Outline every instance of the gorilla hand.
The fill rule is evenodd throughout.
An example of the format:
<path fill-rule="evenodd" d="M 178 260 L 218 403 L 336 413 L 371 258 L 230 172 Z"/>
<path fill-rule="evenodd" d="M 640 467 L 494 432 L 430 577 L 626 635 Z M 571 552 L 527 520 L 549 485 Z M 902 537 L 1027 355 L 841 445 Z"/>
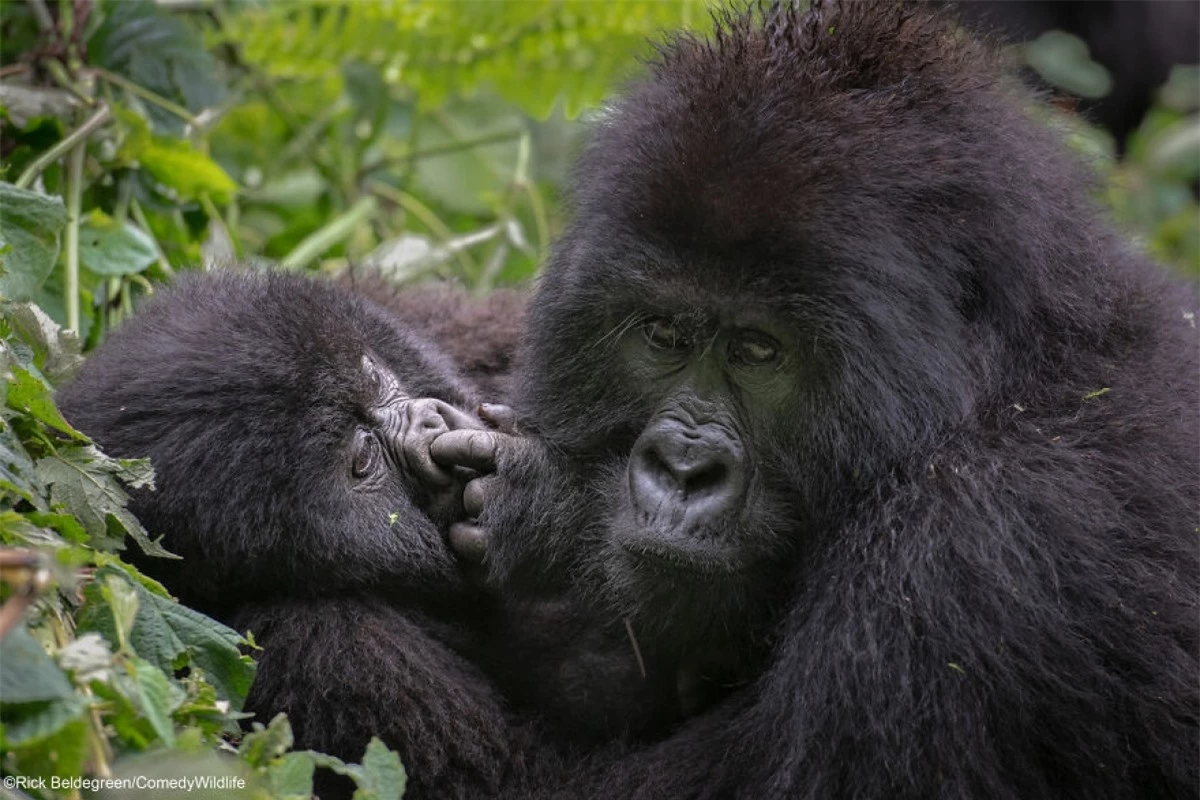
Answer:
<path fill-rule="evenodd" d="M 438 435 L 430 445 L 429 451 L 434 461 L 445 469 L 465 468 L 481 474 L 467 482 L 463 490 L 463 507 L 468 520 L 452 524 L 449 533 L 450 545 L 456 553 L 473 564 L 482 564 L 487 553 L 490 539 L 490 531 L 479 523 L 479 519 L 498 493 L 503 479 L 496 474 L 498 454 L 503 451 L 511 451 L 520 447 L 521 443 L 515 434 L 514 415 L 511 408 L 504 405 L 484 404 L 479 407 L 479 417 L 493 428 L 486 431 L 467 429 L 451 430 Z"/>

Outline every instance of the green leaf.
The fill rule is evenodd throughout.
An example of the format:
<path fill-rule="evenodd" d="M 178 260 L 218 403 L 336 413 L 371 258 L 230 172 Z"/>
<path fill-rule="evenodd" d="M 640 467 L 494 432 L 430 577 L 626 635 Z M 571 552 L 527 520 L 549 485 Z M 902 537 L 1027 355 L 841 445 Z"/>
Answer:
<path fill-rule="evenodd" d="M 80 260 L 85 267 L 100 276 L 118 276 L 138 273 L 156 261 L 157 255 L 152 238 L 129 222 L 120 223 L 98 209 L 86 215 L 80 230 Z"/>
<path fill-rule="evenodd" d="M 127 649 L 129 645 L 129 637 L 134 625 L 139 604 L 136 589 L 125 577 L 109 574 L 101 585 L 101 594 L 107 603 L 112 614 L 117 642 L 121 649 Z"/>
<path fill-rule="evenodd" d="M 9 632 L 0 642 L 0 704 L 27 703 L 74 698 L 74 690 L 69 680 L 40 644 L 24 626 L 18 626 Z"/>
<path fill-rule="evenodd" d="M 217 105 L 225 92 L 217 76 L 214 61 L 198 35 L 184 21 L 146 0 L 125 0 L 105 6 L 106 13 L 100 25 L 89 39 L 87 52 L 91 63 L 106 68 L 167 99 L 178 102 L 193 112 Z M 157 127 L 173 132 L 182 130 L 183 121 L 156 105 L 147 103 L 146 111 Z"/>
<path fill-rule="evenodd" d="M 1024 45 L 1025 59 L 1046 81 L 1071 93 L 1086 98 L 1102 98 L 1112 90 L 1112 79 L 1107 69 L 1090 58 L 1087 44 L 1082 39 L 1060 30 L 1052 30 L 1043 34 L 1035 40 Z"/>
<path fill-rule="evenodd" d="M 267 769 L 268 785 L 273 795 L 285 798 L 302 798 L 306 800 L 313 794 L 313 777 L 316 765 L 311 755 L 305 752 L 294 752 L 285 754 L 271 762 Z"/>
<path fill-rule="evenodd" d="M 237 632 L 168 598 L 158 596 L 136 583 L 125 573 L 110 565 L 97 570 L 95 581 L 84 591 L 87 602 L 79 614 L 79 629 L 97 631 L 113 642 L 118 641 L 112 617 L 95 583 L 110 576 L 116 576 L 136 587 L 138 607 L 128 643 L 137 654 L 165 672 L 173 674 L 181 656 L 186 656 L 187 662 L 203 670 L 206 678 L 236 710 L 240 710 L 254 676 L 255 666 L 250 658 L 242 655 L 238 647 L 242 640 Z"/>
<path fill-rule="evenodd" d="M 404 791 L 406 783 L 406 773 L 397 754 L 389 749 L 376 737 L 372 737 L 366 748 L 362 764 L 363 782 L 360 786 L 369 789 L 378 800 L 399 800 Z"/>
<path fill-rule="evenodd" d="M 18 774 L 44 777 L 51 776 L 75 777 L 82 774 L 84 761 L 90 753 L 90 727 L 83 715 L 85 706 L 76 700 L 52 703 L 41 715 L 10 723 L 6 720 L 1 738 L 6 752 L 6 768 Z"/>
<path fill-rule="evenodd" d="M 61 505 L 79 519 L 93 540 L 92 545 L 101 549 L 118 549 L 122 541 L 109 534 L 108 519 L 114 520 L 124 532 L 133 538 L 147 555 L 178 559 L 149 536 L 141 524 L 126 507 L 129 498 L 117 479 L 127 480 L 134 488 L 144 486 L 145 470 L 130 471 L 129 462 L 110 458 L 92 446 L 59 448 L 56 454 L 39 460 L 36 467 L 38 478 L 50 486 L 52 503 Z"/>
<path fill-rule="evenodd" d="M 37 305 L 32 303 L 10 304 L 3 309 L 7 319 L 17 337 L 32 349 L 34 363 L 46 378 L 54 384 L 67 379 L 82 362 L 80 339 L 76 334 L 61 327 Z"/>
<path fill-rule="evenodd" d="M 83 436 L 72 427 L 61 415 L 54 402 L 52 391 L 45 381 L 22 367 L 13 366 L 7 385 L 6 398 L 7 406 L 12 409 L 27 414 L 37 420 L 75 439 L 84 440 Z"/>
<path fill-rule="evenodd" d="M 155 137 L 137 153 L 137 159 L 143 168 L 156 180 L 175 191 L 182 199 L 193 200 L 206 193 L 217 203 L 229 202 L 237 188 L 236 184 L 217 163 L 185 141 Z"/>
<path fill-rule="evenodd" d="M 41 484 L 37 482 L 34 464 L 17 435 L 11 427 L 0 420 L 0 497 L 9 492 L 9 499 L 20 498 L 40 509 L 44 508 L 45 504 L 41 496 Z"/>
<path fill-rule="evenodd" d="M 173 746 L 175 741 L 171 712 L 181 704 L 184 692 L 170 682 L 162 670 L 142 659 L 134 659 L 130 665 L 130 674 L 137 687 L 139 707 L 161 741 L 168 746 Z"/>
<path fill-rule="evenodd" d="M 286 715 L 281 713 L 275 715 L 265 728 L 261 723 L 254 723 L 252 731 L 244 735 L 238 749 L 239 756 L 245 761 L 255 767 L 261 767 L 282 756 L 294 743 L 293 733 Z"/>
<path fill-rule="evenodd" d="M 61 198 L 47 196 L 15 187 L 11 184 L 0 182 L 0 283 L 0 295 L 18 299 L 29 299 L 50 273 L 58 257 L 61 233 L 67 221 L 67 214 Z"/>

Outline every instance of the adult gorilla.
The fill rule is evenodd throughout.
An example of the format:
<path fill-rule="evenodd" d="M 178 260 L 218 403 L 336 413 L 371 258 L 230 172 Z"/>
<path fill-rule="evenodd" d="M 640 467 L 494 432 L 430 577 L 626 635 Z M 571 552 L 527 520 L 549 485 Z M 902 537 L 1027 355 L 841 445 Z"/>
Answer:
<path fill-rule="evenodd" d="M 1054 134 L 1035 120 L 993 56 L 920 5 L 849 3 L 802 12 L 776 9 L 729 19 L 710 43 L 682 37 L 664 50 L 651 75 L 604 116 L 579 170 L 575 218 L 531 303 L 517 420 L 531 436 L 453 431 L 434 441 L 434 459 L 497 469 L 467 486 L 466 503 L 479 520 L 451 531 L 463 553 L 482 553 L 493 579 L 513 595 L 570 587 L 631 625 L 648 660 L 675 666 L 717 702 L 656 745 L 576 769 L 544 791 L 570 797 L 925 798 L 1194 797 L 1198 775 L 1198 382 L 1195 287 L 1180 285 L 1130 249 L 1088 199 L 1088 186 Z"/>

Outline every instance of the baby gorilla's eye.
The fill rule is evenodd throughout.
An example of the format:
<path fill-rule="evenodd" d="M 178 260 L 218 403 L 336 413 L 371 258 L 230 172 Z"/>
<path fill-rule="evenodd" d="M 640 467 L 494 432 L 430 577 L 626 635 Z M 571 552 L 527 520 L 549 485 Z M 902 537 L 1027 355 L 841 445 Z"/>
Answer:
<path fill-rule="evenodd" d="M 764 366 L 776 362 L 780 357 L 779 343 L 771 337 L 761 333 L 745 331 L 738 334 L 730 344 L 729 353 L 731 360 L 746 366 Z"/>
<path fill-rule="evenodd" d="M 652 348 L 666 350 L 684 348 L 687 343 L 682 333 L 674 322 L 666 318 L 658 317 L 650 320 L 642 325 L 642 332 L 647 342 Z"/>
<path fill-rule="evenodd" d="M 356 432 L 353 447 L 352 476 L 356 478 L 362 478 L 374 471 L 380 455 L 380 444 L 378 438 L 372 433 L 365 429 L 360 429 Z"/>

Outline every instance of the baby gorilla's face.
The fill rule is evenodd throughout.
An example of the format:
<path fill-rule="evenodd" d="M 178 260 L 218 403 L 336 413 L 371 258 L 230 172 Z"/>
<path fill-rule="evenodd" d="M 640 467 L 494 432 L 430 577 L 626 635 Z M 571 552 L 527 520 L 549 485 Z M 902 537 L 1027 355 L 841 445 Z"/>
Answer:
<path fill-rule="evenodd" d="M 364 355 L 361 362 L 363 383 L 363 413 L 353 437 L 348 468 L 356 492 L 374 492 L 397 478 L 407 489 L 413 504 L 436 522 L 445 522 L 461 512 L 462 485 L 468 476 L 462 469 L 442 467 L 434 462 L 430 454 L 430 444 L 439 435 L 451 430 L 484 428 L 483 424 L 475 417 L 439 399 L 411 397 L 395 374 L 370 355 Z"/>

